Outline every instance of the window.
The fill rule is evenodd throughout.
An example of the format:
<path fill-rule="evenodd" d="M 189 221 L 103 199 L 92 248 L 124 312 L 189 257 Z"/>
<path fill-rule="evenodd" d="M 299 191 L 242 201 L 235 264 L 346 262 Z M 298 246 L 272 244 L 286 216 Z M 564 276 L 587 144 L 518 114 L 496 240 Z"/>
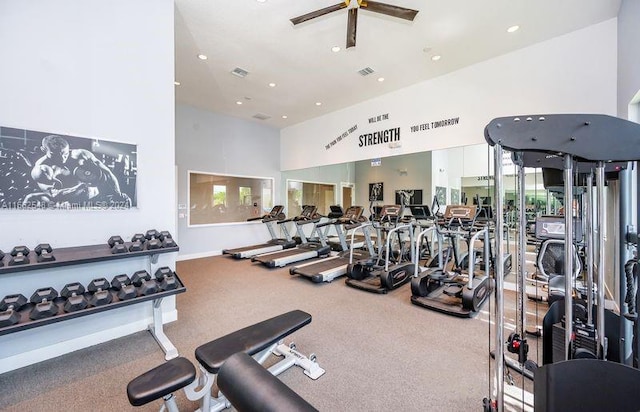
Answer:
<path fill-rule="evenodd" d="M 189 215 L 188 222 L 189 226 L 204 225 L 222 223 L 245 222 L 247 219 L 265 214 L 273 207 L 273 195 L 274 179 L 270 178 L 221 175 L 189 171 Z"/>
<path fill-rule="evenodd" d="M 239 189 L 239 193 L 240 203 L 244 206 L 249 206 L 252 204 L 251 191 L 251 187 L 242 187 L 242 185 Z"/>
<path fill-rule="evenodd" d="M 226 186 L 220 185 L 214 185 L 213 188 L 213 205 L 215 206 L 217 205 L 226 206 Z"/>
<path fill-rule="evenodd" d="M 289 180 L 287 182 L 287 215 L 291 217 L 299 215 L 303 205 L 313 205 L 317 207 L 319 213 L 326 216 L 330 210 L 329 206 L 336 204 L 335 194 L 336 192 L 336 185 L 332 184 L 308 182 Z"/>

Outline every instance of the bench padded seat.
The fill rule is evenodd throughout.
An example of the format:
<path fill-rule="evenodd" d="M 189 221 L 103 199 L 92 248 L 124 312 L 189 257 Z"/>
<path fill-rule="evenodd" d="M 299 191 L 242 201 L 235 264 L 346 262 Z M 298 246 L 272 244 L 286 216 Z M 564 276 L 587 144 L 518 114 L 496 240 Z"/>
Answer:
<path fill-rule="evenodd" d="M 170 360 L 159 366 L 139 376 L 130 382 L 127 387 L 127 395 L 132 406 L 140 406 L 170 394 L 186 386 L 194 381 L 196 377 L 196 370 L 193 364 L 187 358 L 179 357 Z"/>
<path fill-rule="evenodd" d="M 235 409 L 240 412 L 303 412 L 318 411 L 305 400 L 246 353 L 240 352 L 229 357 L 222 366 L 218 375 L 218 386 Z"/>
<path fill-rule="evenodd" d="M 195 350 L 195 357 L 209 373 L 216 374 L 227 358 L 238 352 L 242 352 L 253 355 L 263 350 L 311 322 L 312 318 L 310 314 L 300 310 L 294 310 L 244 328 L 202 345 Z"/>

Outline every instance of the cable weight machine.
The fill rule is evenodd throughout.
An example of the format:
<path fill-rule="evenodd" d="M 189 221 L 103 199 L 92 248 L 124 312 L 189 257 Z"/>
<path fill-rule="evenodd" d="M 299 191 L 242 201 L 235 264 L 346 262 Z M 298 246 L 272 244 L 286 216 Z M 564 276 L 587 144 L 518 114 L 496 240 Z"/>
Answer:
<path fill-rule="evenodd" d="M 502 175 L 502 161 L 503 149 L 518 153 L 535 152 L 552 157 L 561 156 L 564 173 L 565 215 L 565 256 L 572 256 L 573 222 L 572 204 L 574 170 L 579 163 L 596 163 L 598 259 L 595 329 L 596 353 L 593 359 L 574 359 L 576 342 L 573 315 L 574 308 L 572 276 L 565 276 L 565 300 L 555 303 L 564 309 L 563 335 L 562 339 L 564 360 L 545 364 L 534 370 L 535 411 L 622 410 L 640 410 L 640 400 L 635 393 L 640 385 L 640 370 L 607 359 L 606 323 L 614 323 L 614 329 L 626 331 L 624 317 L 612 318 L 608 316 L 604 303 L 604 265 L 600 262 L 604 255 L 604 225 L 606 221 L 604 190 L 605 165 L 610 162 L 635 162 L 640 160 L 640 125 L 624 120 L 604 115 L 563 114 L 507 117 L 494 119 L 485 127 L 485 137 L 490 146 L 494 147 L 495 174 L 496 226 L 501 227 L 503 223 L 504 189 Z M 505 348 L 504 329 L 505 325 L 503 267 L 496 265 L 495 375 L 493 379 L 495 386 L 483 401 L 485 411 L 504 411 L 509 405 L 507 397 L 512 395 L 504 383 Z M 499 231 L 496 241 L 496 260 L 500 261 L 504 253 L 503 233 Z M 573 274 L 573 259 L 567 258 L 564 262 L 564 274 Z M 520 265 L 519 284 L 524 285 L 523 254 L 519 253 Z M 519 289 L 518 305 L 524 298 L 524 288 Z M 625 362 L 626 354 L 621 353 L 619 358 Z M 637 358 L 637 339 L 633 348 Z M 521 224 L 526 224 L 526 219 L 521 219 Z M 628 338 L 622 333 L 622 340 Z"/>

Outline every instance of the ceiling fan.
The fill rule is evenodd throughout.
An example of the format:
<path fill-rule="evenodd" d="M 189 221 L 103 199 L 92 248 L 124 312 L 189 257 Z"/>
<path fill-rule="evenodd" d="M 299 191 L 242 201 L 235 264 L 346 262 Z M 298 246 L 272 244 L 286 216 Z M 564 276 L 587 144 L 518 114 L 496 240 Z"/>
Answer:
<path fill-rule="evenodd" d="M 337 4 L 308 13 L 289 20 L 295 25 L 348 7 L 347 43 L 346 48 L 354 47 L 356 44 L 356 39 L 357 17 L 359 8 L 370 11 L 404 19 L 412 22 L 419 11 L 374 1 L 362 0 L 346 0 Z"/>

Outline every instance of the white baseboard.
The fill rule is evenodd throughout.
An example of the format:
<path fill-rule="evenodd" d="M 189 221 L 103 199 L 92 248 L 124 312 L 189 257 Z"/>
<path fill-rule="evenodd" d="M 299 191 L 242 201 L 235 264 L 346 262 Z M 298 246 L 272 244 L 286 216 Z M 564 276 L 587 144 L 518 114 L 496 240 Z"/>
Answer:
<path fill-rule="evenodd" d="M 214 250 L 216 251 L 211 251 L 199 253 L 182 255 L 180 254 L 177 256 L 176 261 L 182 261 L 201 258 L 209 257 L 214 256 L 218 256 L 222 254 L 222 250 Z"/>
<path fill-rule="evenodd" d="M 149 325 L 153 324 L 153 317 L 149 317 L 117 327 L 99 331 L 99 332 L 60 342 L 47 346 L 38 348 L 0 359 L 0 374 L 27 366 L 63 355 L 74 351 L 92 346 L 148 329 Z M 175 309 L 170 311 L 164 312 L 162 316 L 164 324 L 178 320 L 178 311 Z M 157 351 L 163 351 L 159 346 Z M 150 333 L 149 339 L 153 339 Z"/>

